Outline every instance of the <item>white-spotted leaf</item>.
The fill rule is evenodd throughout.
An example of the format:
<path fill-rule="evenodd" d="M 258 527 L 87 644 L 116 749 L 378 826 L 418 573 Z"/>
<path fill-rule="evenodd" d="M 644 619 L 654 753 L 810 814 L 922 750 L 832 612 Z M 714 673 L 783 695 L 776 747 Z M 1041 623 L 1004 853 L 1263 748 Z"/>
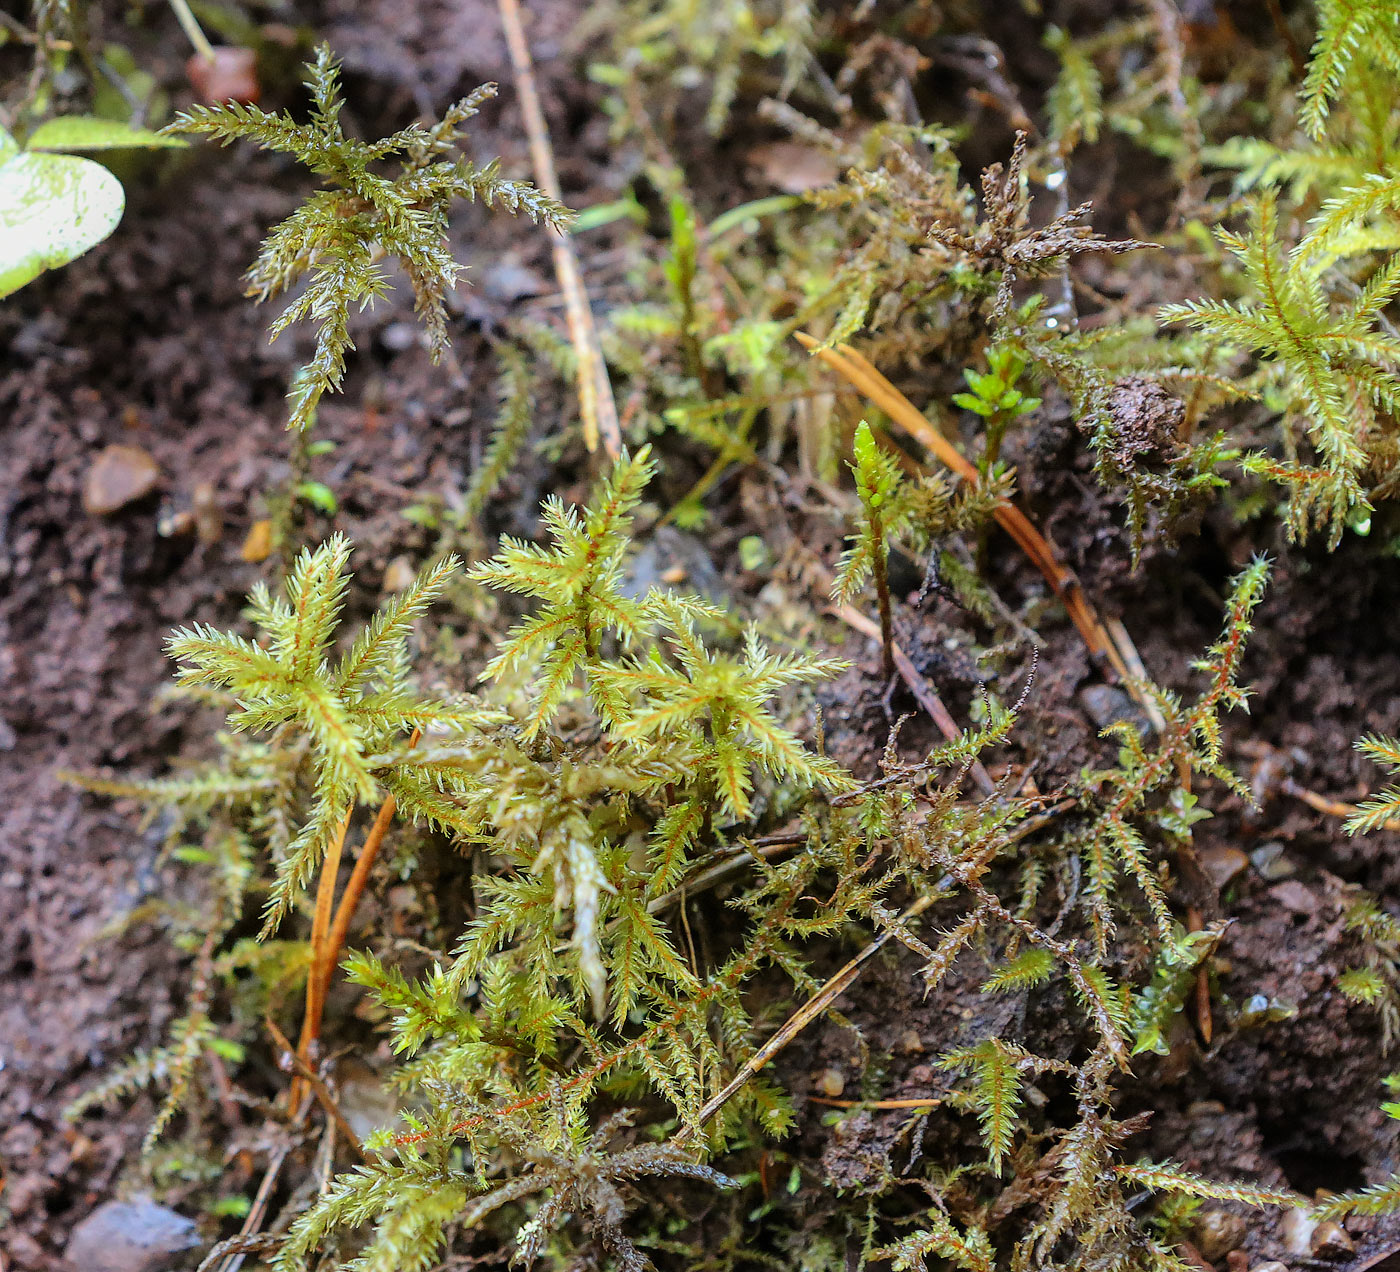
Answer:
<path fill-rule="evenodd" d="M 67 264 L 106 238 L 119 223 L 124 207 L 124 190 L 117 178 L 99 164 L 79 157 L 25 152 L 0 163 L 0 298 L 12 293 L 48 269 Z"/>

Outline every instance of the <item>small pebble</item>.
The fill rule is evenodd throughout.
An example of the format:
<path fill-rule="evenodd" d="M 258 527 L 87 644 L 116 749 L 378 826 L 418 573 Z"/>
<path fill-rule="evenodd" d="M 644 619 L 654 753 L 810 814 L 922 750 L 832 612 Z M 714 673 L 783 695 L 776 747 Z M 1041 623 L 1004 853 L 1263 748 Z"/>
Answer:
<path fill-rule="evenodd" d="M 1217 1207 L 1206 1207 L 1199 1212 L 1192 1225 L 1191 1232 L 1195 1244 L 1205 1258 L 1213 1263 L 1241 1245 L 1248 1231 L 1247 1220 L 1231 1211 Z"/>
<path fill-rule="evenodd" d="M 904 1054 L 911 1055 L 921 1054 L 924 1049 L 921 1038 L 918 1032 L 912 1028 L 904 1031 L 899 1040 L 899 1048 Z"/>
<path fill-rule="evenodd" d="M 196 531 L 200 543 L 211 544 L 218 541 L 223 531 L 223 514 L 213 485 L 208 482 L 199 482 L 194 487 L 191 498 Z"/>
<path fill-rule="evenodd" d="M 1226 846 L 1214 846 L 1204 849 L 1200 854 L 1200 863 L 1205 873 L 1215 887 L 1222 890 L 1248 870 L 1250 863 L 1249 858 L 1239 849 Z"/>
<path fill-rule="evenodd" d="M 1091 685 L 1082 690 L 1079 695 L 1080 703 L 1100 730 L 1121 722 L 1129 723 L 1140 735 L 1146 736 L 1151 730 L 1150 722 L 1142 711 L 1127 693 L 1115 686 L 1103 685 Z"/>
<path fill-rule="evenodd" d="M 1279 1222 L 1285 1248 L 1290 1254 L 1306 1256 L 1312 1253 L 1312 1239 L 1317 1225 L 1302 1209 L 1288 1209 Z"/>
<path fill-rule="evenodd" d="M 818 1094 L 828 1098 L 839 1098 L 845 1090 L 845 1080 L 843 1075 L 839 1070 L 832 1068 L 827 1068 L 816 1077 L 814 1085 Z"/>
<path fill-rule="evenodd" d="M 128 1201 L 110 1201 L 98 1207 L 74 1228 L 65 1251 L 65 1258 L 79 1272 L 156 1272 L 169 1266 L 176 1256 L 198 1245 L 199 1240 L 194 1222 L 170 1209 L 142 1197 Z"/>
<path fill-rule="evenodd" d="M 1278 841 L 1270 841 L 1263 844 L 1250 854 L 1251 863 L 1263 879 L 1270 882 L 1275 882 L 1288 877 L 1295 872 L 1295 867 L 1287 858 L 1283 844 Z"/>
<path fill-rule="evenodd" d="M 818 146 L 795 141 L 776 141 L 755 146 L 748 151 L 747 162 L 755 176 L 785 193 L 800 194 L 834 183 L 841 173 L 836 161 Z"/>
<path fill-rule="evenodd" d="M 156 533 L 165 538 L 183 537 L 194 533 L 196 526 L 193 512 L 188 509 L 180 509 L 163 506 L 156 522 Z"/>
<path fill-rule="evenodd" d="M 416 577 L 416 572 L 407 556 L 399 555 L 391 560 L 385 570 L 382 587 L 385 593 L 398 593 L 407 589 L 413 582 Z"/>
<path fill-rule="evenodd" d="M 482 275 L 481 284 L 484 293 L 493 300 L 506 303 L 510 303 L 525 297 L 538 295 L 549 289 L 546 282 L 540 274 L 508 256 L 485 268 Z"/>
<path fill-rule="evenodd" d="M 1318 909 L 1318 899 L 1308 887 L 1296 880 L 1288 880 L 1275 885 L 1269 892 L 1269 896 L 1285 908 L 1295 914 L 1305 916 L 1313 915 Z"/>
<path fill-rule="evenodd" d="M 1339 1261 L 1350 1257 L 1355 1251 L 1354 1242 L 1340 1225 L 1331 1221 L 1319 1223 L 1310 1237 L 1310 1251 L 1317 1258 Z"/>
<path fill-rule="evenodd" d="M 161 471 L 154 459 L 144 448 L 123 444 L 113 444 L 102 450 L 88 470 L 83 486 L 83 506 L 90 515 L 108 515 L 148 495 L 156 486 Z"/>
<path fill-rule="evenodd" d="M 414 323 L 407 321 L 388 323 L 380 333 L 379 338 L 385 349 L 391 352 L 403 352 L 417 345 L 420 339 L 420 330 Z"/>
<path fill-rule="evenodd" d="M 366 1139 L 377 1130 L 395 1124 L 400 1115 L 400 1101 L 393 1091 L 386 1086 L 381 1076 L 367 1066 L 353 1060 L 344 1060 L 337 1067 L 338 1089 L 337 1100 L 342 1113 L 353 1131 L 362 1139 Z"/>
<path fill-rule="evenodd" d="M 639 598 L 655 587 L 677 586 L 672 580 L 683 582 L 683 591 L 697 594 L 726 608 L 733 608 L 733 598 L 729 596 L 704 539 L 666 526 L 659 529 L 639 550 L 631 560 L 621 589 L 625 596 Z"/>
<path fill-rule="evenodd" d="M 14 1229 L 14 1225 L 9 1225 L 5 1235 L 6 1249 L 16 1268 L 39 1268 L 44 1266 L 51 1258 L 28 1233 Z"/>

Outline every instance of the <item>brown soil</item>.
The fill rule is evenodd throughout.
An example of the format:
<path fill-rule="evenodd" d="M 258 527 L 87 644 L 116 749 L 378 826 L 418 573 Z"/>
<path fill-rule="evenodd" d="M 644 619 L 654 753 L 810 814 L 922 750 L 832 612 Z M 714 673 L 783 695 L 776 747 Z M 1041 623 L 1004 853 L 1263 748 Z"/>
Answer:
<path fill-rule="evenodd" d="M 71 1128 L 61 1110 L 109 1066 L 137 1049 L 158 1046 L 184 995 L 183 961 L 149 924 L 110 940 L 102 932 L 146 898 L 175 885 L 173 872 L 154 869 L 162 828 L 138 829 L 129 809 L 82 795 L 55 776 L 59 769 L 159 774 L 176 754 L 197 754 L 212 722 L 157 696 L 170 677 L 161 641 L 178 622 L 232 623 L 261 569 L 240 559 L 245 535 L 287 473 L 282 395 L 289 371 L 306 349 L 300 332 L 268 346 L 267 318 L 242 296 L 240 279 L 269 223 L 294 208 L 305 174 L 238 148 L 199 154 L 132 199 L 118 233 L 79 262 L 30 286 L 0 309 L 0 410 L 7 420 L 0 469 L 0 1139 L 0 1247 L 18 1268 L 55 1268 L 72 1225 L 106 1197 L 143 1136 L 149 1102 Z M 361 319 L 347 393 L 322 407 L 319 428 L 338 448 L 315 464 L 341 498 L 337 524 L 355 539 L 358 582 L 374 588 L 394 555 L 422 556 L 427 541 L 398 511 L 421 495 L 463 488 L 496 411 L 495 365 L 483 333 L 501 324 L 515 299 L 552 286 L 547 242 L 477 209 L 457 219 L 458 256 L 474 266 L 454 335 L 454 362 L 434 368 L 420 346 L 406 287 Z M 377 135 L 417 114 L 419 93 L 436 105 L 487 80 L 511 82 L 494 4 L 436 5 L 335 5 L 299 16 L 344 55 L 353 124 Z M 83 479 L 101 448 L 117 442 L 144 447 L 161 467 L 157 491 L 105 518 L 83 511 Z M 529 170 L 513 107 L 491 105 L 474 135 L 483 157 L 499 154 L 512 172 Z M 158 529 L 195 503 L 199 486 L 211 487 L 223 524 L 216 542 Z M 152 66 L 179 87 L 180 36 L 165 11 L 152 11 Z M 573 15 L 568 6 L 547 7 L 535 26 L 543 71 Z M 560 82 L 545 78 L 559 116 L 569 112 L 578 81 L 559 67 Z M 607 199 L 566 167 L 570 198 Z M 530 529 L 537 496 L 533 485 L 516 504 Z M 544 403 L 538 421 L 543 434 L 562 408 Z"/>
<path fill-rule="evenodd" d="M 304 174 L 238 148 L 191 155 L 133 200 L 119 232 L 86 258 L 23 291 L 0 311 L 0 408 L 7 422 L 0 481 L 0 1154 L 5 1174 L 0 1248 L 16 1269 L 55 1269 L 69 1232 L 131 1169 L 151 1105 L 66 1126 L 61 1110 L 117 1059 L 158 1044 L 184 999 L 184 963 L 148 925 L 108 938 L 102 932 L 177 877 L 155 864 L 162 831 L 62 784 L 56 769 L 157 773 L 207 742 L 211 721 L 157 695 L 170 676 L 160 642 L 180 622 L 232 623 L 259 568 L 241 560 L 243 537 L 286 472 L 281 393 L 303 335 L 265 344 L 267 315 L 242 298 L 239 278 L 267 225 L 295 205 Z M 1218 816 L 1197 831 L 1200 848 L 1280 846 L 1289 876 L 1267 880 L 1251 867 L 1219 904 L 1230 921 L 1216 1001 L 1238 1005 L 1259 994 L 1295 1005 L 1293 1017 L 1252 1030 L 1221 1025 L 1211 1046 L 1187 1037 L 1168 1058 L 1145 1060 L 1123 1088 L 1124 1111 L 1155 1110 L 1141 1149 L 1209 1174 L 1336 1190 L 1378 1180 L 1396 1167 L 1395 1124 L 1378 1112 L 1387 1057 L 1374 1013 L 1346 1004 L 1334 984 L 1357 951 L 1339 926 L 1346 883 L 1400 901 L 1393 835 L 1347 840 L 1336 823 L 1281 792 L 1280 779 L 1351 800 L 1378 780 L 1351 748 L 1357 735 L 1400 725 L 1400 672 L 1390 620 L 1400 603 L 1394 559 L 1351 537 L 1335 556 L 1288 548 L 1260 614 L 1244 677 L 1256 687 L 1251 716 L 1230 723 L 1231 759 L 1259 777 L 1260 810 L 1213 789 L 1205 797 Z M 339 446 L 315 464 L 341 498 L 336 525 L 355 539 L 363 605 L 393 556 L 422 554 L 428 542 L 398 511 L 423 493 L 463 488 L 495 409 L 495 369 L 486 337 L 525 297 L 554 290 L 545 239 L 475 209 L 458 219 L 459 256 L 478 265 L 456 321 L 453 361 L 433 368 L 418 343 L 403 288 L 361 320 L 347 392 L 322 407 L 320 432 Z M 1049 423 L 1016 455 L 1028 504 L 1106 614 L 1122 616 L 1152 675 L 1187 691 L 1189 661 L 1217 635 L 1225 580 L 1255 551 L 1278 549 L 1272 522 L 1243 529 L 1213 515 L 1177 549 L 1151 549 L 1133 574 L 1120 512 L 1095 483 L 1072 425 Z M 297 15 L 344 56 L 354 124 L 375 136 L 487 79 L 511 82 L 493 3 L 330 2 Z M 933 1001 L 920 998 L 908 958 L 890 955 L 841 1004 L 861 1035 L 824 1023 L 786 1052 L 778 1076 L 802 1096 L 831 1068 L 852 1092 L 876 1098 L 919 1098 L 939 1089 L 930 1056 L 965 1037 L 989 1009 L 969 965 Z M 1107 757 L 1086 690 L 1100 683 L 1069 627 L 1053 628 L 1011 760 L 1034 763 L 1043 788 Z M 580 5 L 540 4 L 532 32 L 569 200 L 589 204 L 617 196 L 604 125 L 578 66 L 559 54 Z M 800 1136 L 784 1149 L 824 1186 L 854 1189 L 915 1159 L 907 1114 L 863 1113 L 830 1127 L 809 1103 Z M 83 479 L 97 452 L 117 441 L 147 449 L 162 471 L 156 493 L 105 518 L 83 511 Z M 889 724 L 869 666 L 831 695 L 832 749 L 859 772 L 873 773 Z M 960 715 L 975 694 L 975 679 L 943 640 L 962 617 L 938 600 L 905 625 L 926 674 Z M 539 491 L 575 481 L 577 456 L 563 456 L 554 474 L 540 462 L 512 476 L 491 526 L 529 532 Z M 512 94 L 506 90 L 474 133 L 474 146 L 522 175 L 528 167 Z M 169 15 L 150 8 L 145 62 L 176 89 L 183 50 Z M 207 486 L 223 518 L 217 539 L 160 531 Z M 1047 1055 L 1054 1053 L 1057 1003 L 1030 995 L 1012 1004 Z M 1356 1223 L 1357 1270 L 1400 1241 L 1388 1225 Z M 741 482 L 710 548 L 723 559 L 747 527 Z M 1251 1215 L 1247 1246 L 1259 1259 L 1283 1254 L 1277 1223 Z M 917 1134 L 973 1141 L 968 1119 L 937 1111 Z M 1013 599 L 1038 584 L 1006 550 L 997 583 Z M 537 435 L 548 435 L 569 407 L 546 400 L 536 414 Z M 733 171 L 704 152 L 680 158 L 697 171 Z M 792 535 L 814 535 L 793 513 Z"/>

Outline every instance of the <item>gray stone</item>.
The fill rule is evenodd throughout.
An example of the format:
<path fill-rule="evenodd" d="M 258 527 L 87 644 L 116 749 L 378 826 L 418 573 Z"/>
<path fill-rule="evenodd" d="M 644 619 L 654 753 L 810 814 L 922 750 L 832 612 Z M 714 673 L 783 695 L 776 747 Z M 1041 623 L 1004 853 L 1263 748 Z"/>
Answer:
<path fill-rule="evenodd" d="M 1082 690 L 1079 695 L 1080 702 L 1096 725 L 1101 729 L 1123 722 L 1130 724 L 1141 736 L 1147 736 L 1151 731 L 1151 723 L 1141 709 L 1123 689 L 1109 685 L 1091 685 Z"/>
<path fill-rule="evenodd" d="M 140 1197 L 127 1201 L 110 1201 L 98 1207 L 74 1228 L 65 1251 L 65 1259 L 78 1272 L 159 1272 L 170 1265 L 175 1256 L 201 1243 L 194 1222 L 172 1210 Z"/>
<path fill-rule="evenodd" d="M 1295 872 L 1295 868 L 1285 854 L 1284 845 L 1278 841 L 1267 841 L 1250 854 L 1251 861 L 1258 873 L 1266 880 L 1272 882 L 1287 878 Z"/>
<path fill-rule="evenodd" d="M 640 548 L 631 561 L 622 583 L 622 594 L 638 599 L 654 588 L 670 589 L 683 594 L 698 594 L 703 598 L 723 607 L 732 606 L 732 602 L 706 545 L 697 537 L 669 526 L 661 526 Z"/>

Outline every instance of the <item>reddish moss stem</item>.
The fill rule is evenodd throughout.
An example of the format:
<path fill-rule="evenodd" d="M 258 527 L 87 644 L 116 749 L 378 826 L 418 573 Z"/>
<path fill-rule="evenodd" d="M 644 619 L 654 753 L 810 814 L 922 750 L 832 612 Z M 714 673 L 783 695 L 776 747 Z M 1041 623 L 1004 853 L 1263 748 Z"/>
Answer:
<path fill-rule="evenodd" d="M 302 1029 L 295 1054 L 305 1063 L 310 1064 L 310 1055 L 318 1038 L 324 1003 L 321 967 L 325 959 L 328 932 L 331 925 L 335 883 L 353 807 L 346 812 L 322 862 L 317 891 L 311 939 L 311 961 L 308 976 Z M 289 1110 L 295 1114 L 307 1092 L 304 1079 L 298 1073 L 293 1079 L 288 1096 Z"/>

